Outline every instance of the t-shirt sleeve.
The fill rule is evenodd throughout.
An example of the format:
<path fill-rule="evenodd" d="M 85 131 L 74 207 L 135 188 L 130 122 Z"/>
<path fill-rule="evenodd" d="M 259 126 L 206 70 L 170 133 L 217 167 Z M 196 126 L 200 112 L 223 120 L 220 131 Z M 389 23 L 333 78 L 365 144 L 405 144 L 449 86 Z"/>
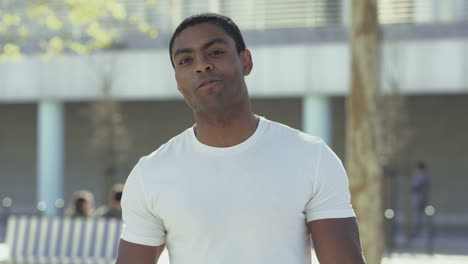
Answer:
<path fill-rule="evenodd" d="M 354 217 L 355 215 L 350 202 L 350 198 L 349 185 L 346 173 L 341 161 L 331 149 L 330 149 L 322 140 L 318 157 L 317 168 L 312 179 L 312 193 L 311 198 L 307 204 L 305 210 L 306 218 L 307 222 L 320 219 Z"/>
<path fill-rule="evenodd" d="M 122 208 L 122 216 L 124 224 L 121 239 L 133 243 L 151 246 L 158 246 L 165 243 L 165 228 L 162 219 L 152 210 L 153 206 L 146 193 L 142 181 L 142 176 L 141 165 L 139 162 L 134 168 L 127 179 L 124 188 L 121 202 Z"/>

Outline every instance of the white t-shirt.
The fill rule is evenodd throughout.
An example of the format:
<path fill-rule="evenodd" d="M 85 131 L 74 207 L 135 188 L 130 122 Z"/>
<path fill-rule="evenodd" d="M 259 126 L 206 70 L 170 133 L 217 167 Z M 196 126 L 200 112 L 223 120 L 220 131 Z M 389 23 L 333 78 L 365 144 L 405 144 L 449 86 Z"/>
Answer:
<path fill-rule="evenodd" d="M 192 127 L 175 137 L 148 156 L 141 158 L 127 179 L 122 200 L 124 228 L 121 238 L 129 242 L 152 246 L 156 246 L 166 243 L 171 264 L 301 264 L 310 263 L 310 240 L 306 222 L 327 218 L 342 218 L 355 216 L 350 201 L 347 177 L 341 162 L 328 146 L 318 137 L 311 136 L 281 124 L 261 118 L 255 133 L 241 144 L 225 148 L 210 147 L 198 141 Z"/>

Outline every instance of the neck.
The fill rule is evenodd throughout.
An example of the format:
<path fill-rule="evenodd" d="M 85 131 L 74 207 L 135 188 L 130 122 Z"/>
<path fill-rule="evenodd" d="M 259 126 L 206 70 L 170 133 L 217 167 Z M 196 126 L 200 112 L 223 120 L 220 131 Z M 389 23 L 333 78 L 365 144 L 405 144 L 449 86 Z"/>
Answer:
<path fill-rule="evenodd" d="M 249 103 L 243 107 L 239 111 L 239 109 L 228 110 L 216 113 L 206 113 L 196 112 L 195 115 L 196 125 L 194 129 L 197 139 L 204 144 L 215 147 L 230 147 L 241 143 L 253 135 L 257 127 L 259 120 L 258 116 L 254 115 L 251 111 L 250 105 Z"/>

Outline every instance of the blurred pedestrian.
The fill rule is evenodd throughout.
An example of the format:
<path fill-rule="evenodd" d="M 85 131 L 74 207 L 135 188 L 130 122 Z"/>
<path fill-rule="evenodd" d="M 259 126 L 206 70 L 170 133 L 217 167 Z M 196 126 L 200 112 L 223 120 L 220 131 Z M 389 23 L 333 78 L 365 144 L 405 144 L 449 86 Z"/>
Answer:
<path fill-rule="evenodd" d="M 413 208 L 413 214 L 412 237 L 417 237 L 421 232 L 423 228 L 424 222 L 425 213 L 425 209 L 428 204 L 429 192 L 430 183 L 426 164 L 420 160 L 416 165 L 416 170 L 411 182 L 411 201 Z"/>
<path fill-rule="evenodd" d="M 115 184 L 112 188 L 112 189 L 109 195 L 109 200 L 107 205 L 102 206 L 96 211 L 96 215 L 101 217 L 110 218 L 116 218 L 121 219 L 122 217 L 121 200 L 124 185 L 122 184 Z"/>
<path fill-rule="evenodd" d="M 68 207 L 65 213 L 66 216 L 77 217 L 87 217 L 94 216 L 94 196 L 90 191 L 84 190 L 79 190 L 81 191 L 77 191 L 72 194 L 72 198 Z"/>

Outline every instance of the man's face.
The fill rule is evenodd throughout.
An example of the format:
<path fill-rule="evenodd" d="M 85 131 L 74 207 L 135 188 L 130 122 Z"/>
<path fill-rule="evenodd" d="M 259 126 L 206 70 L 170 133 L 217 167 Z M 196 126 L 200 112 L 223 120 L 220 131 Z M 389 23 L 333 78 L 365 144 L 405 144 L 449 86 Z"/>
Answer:
<path fill-rule="evenodd" d="M 203 23 L 197 25 L 191 26 L 182 31 L 179 36 L 175 38 L 174 44 L 172 50 L 172 57 L 175 69 L 175 75 L 179 90 L 183 95 L 186 101 L 194 111 L 199 112 L 221 111 L 242 103 L 247 97 L 247 92 L 244 81 L 244 77 L 250 73 L 252 66 L 251 56 L 249 50 L 243 51 L 239 54 L 236 49 L 235 41 L 219 26 L 211 23 Z"/>

